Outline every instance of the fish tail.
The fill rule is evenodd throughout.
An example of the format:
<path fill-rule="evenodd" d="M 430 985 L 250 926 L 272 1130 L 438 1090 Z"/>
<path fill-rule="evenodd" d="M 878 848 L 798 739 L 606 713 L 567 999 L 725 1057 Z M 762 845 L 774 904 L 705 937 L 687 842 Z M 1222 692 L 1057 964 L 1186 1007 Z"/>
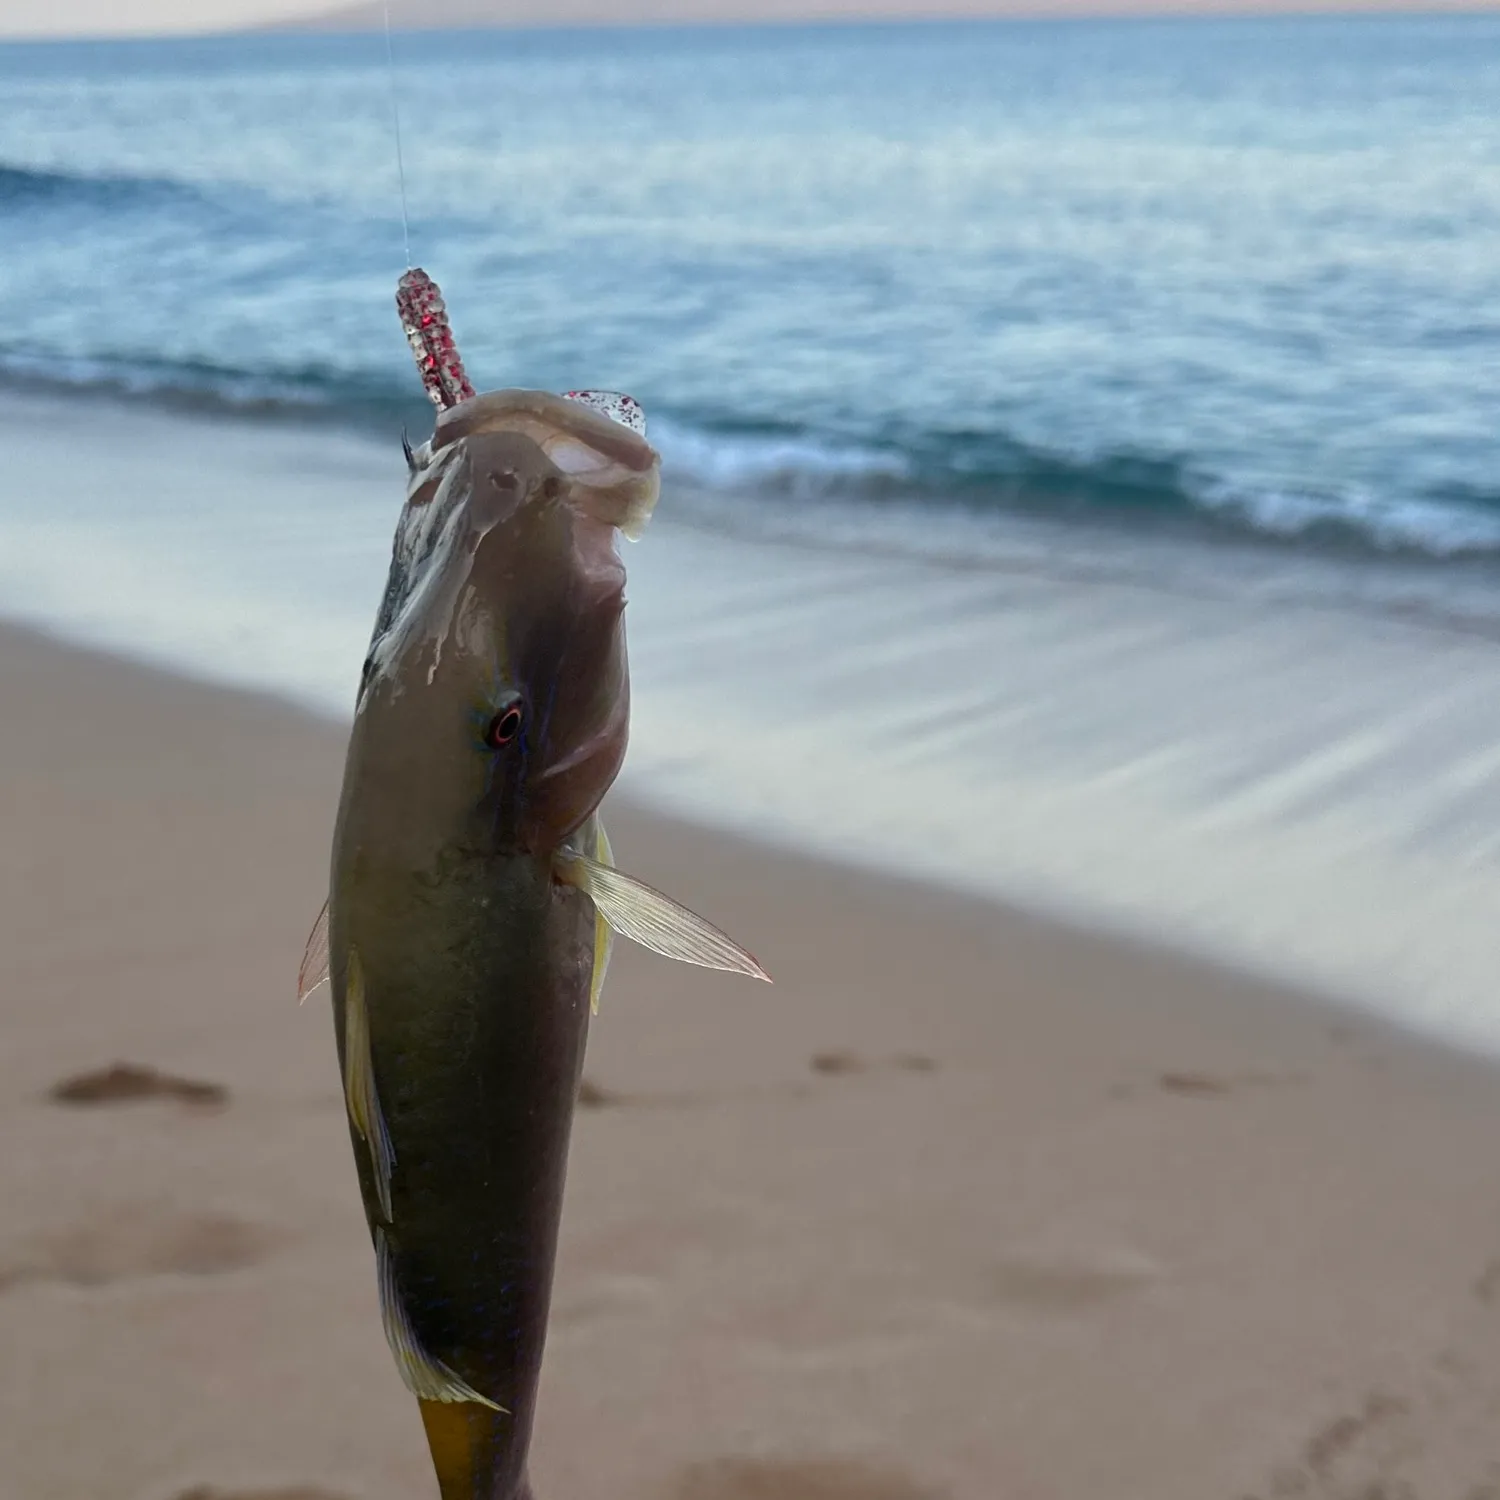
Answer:
<path fill-rule="evenodd" d="M 418 1401 L 442 1500 L 535 1500 L 526 1472 L 506 1474 L 514 1461 L 514 1425 L 509 1415 L 472 1402 Z"/>

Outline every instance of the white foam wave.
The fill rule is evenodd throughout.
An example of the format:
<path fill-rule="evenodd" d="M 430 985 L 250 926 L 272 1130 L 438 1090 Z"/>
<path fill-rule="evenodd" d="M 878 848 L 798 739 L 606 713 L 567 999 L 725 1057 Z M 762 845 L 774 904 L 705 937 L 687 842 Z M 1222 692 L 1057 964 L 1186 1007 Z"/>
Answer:
<path fill-rule="evenodd" d="M 1207 511 L 1238 520 L 1255 530 L 1284 540 L 1299 537 L 1318 527 L 1337 526 L 1351 530 L 1367 543 L 1385 552 L 1420 552 L 1439 559 L 1500 551 L 1500 514 L 1462 503 L 1407 497 L 1390 497 L 1352 488 L 1339 492 L 1319 492 L 1286 488 L 1250 488 L 1221 483 L 1203 487 L 1194 498 Z"/>
<path fill-rule="evenodd" d="M 802 436 L 713 434 L 667 419 L 653 421 L 653 435 L 668 470 L 677 477 L 714 489 L 730 490 L 759 489 L 798 498 L 848 487 L 850 483 L 911 480 L 912 465 L 904 455 L 855 444 L 838 444 Z"/>

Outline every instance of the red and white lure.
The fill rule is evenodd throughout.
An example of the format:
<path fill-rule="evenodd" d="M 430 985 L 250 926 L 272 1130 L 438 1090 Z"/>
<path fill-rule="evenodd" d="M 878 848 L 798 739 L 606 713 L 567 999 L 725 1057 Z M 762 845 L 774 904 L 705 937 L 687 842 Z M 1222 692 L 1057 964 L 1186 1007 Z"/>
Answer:
<path fill-rule="evenodd" d="M 427 395 L 439 410 L 448 409 L 477 394 L 467 375 L 450 327 L 445 303 L 436 283 L 420 268 L 409 269 L 399 280 L 396 301 L 399 316 Z M 588 407 L 644 437 L 647 423 L 640 403 L 631 396 L 614 391 L 574 390 L 563 393 L 566 398 Z"/>
<path fill-rule="evenodd" d="M 646 434 L 646 420 L 642 405 L 634 398 L 624 393 L 592 390 L 576 390 L 563 393 L 567 398 L 589 407 L 643 436 Z"/>
<path fill-rule="evenodd" d="M 451 331 L 444 301 L 436 283 L 420 268 L 412 268 L 400 278 L 396 295 L 396 305 L 424 387 L 432 403 L 441 410 L 473 397 L 475 391 L 466 374 Z"/>

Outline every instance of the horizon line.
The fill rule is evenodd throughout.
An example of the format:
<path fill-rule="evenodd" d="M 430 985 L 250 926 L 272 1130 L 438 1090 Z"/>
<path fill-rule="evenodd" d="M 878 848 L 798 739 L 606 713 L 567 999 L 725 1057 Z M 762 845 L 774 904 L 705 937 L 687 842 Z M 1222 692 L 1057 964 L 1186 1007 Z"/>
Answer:
<path fill-rule="evenodd" d="M 1333 6 L 1289 0 L 1257 6 L 1254 0 L 1168 0 L 1134 9 L 1090 8 L 1085 0 L 1079 9 L 1063 12 L 1024 3 L 986 11 L 972 6 L 935 14 L 914 9 L 859 14 L 815 12 L 813 0 L 808 14 L 750 17 L 745 15 L 619 18 L 602 15 L 554 20 L 530 17 L 393 25 L 398 34 L 498 31 L 569 32 L 640 30 L 778 30 L 918 25 L 1139 23 L 1144 22 L 1211 23 L 1217 21 L 1413 20 L 1478 18 L 1500 13 L 1500 0 L 1462 0 L 1456 4 L 1391 4 L 1376 0 Z M 0 45 L 174 41 L 274 35 L 377 35 L 384 27 L 377 15 L 366 21 L 359 13 L 377 6 L 359 5 L 215 28 L 148 32 L 0 33 Z"/>

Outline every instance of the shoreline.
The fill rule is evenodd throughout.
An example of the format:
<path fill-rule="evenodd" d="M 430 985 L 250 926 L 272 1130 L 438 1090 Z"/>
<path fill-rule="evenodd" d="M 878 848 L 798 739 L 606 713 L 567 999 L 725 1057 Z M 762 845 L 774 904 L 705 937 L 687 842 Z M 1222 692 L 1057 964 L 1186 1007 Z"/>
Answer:
<path fill-rule="evenodd" d="M 574 1144 L 535 1459 L 538 1494 L 588 1500 L 747 1500 L 771 1492 L 828 1500 L 1296 1496 L 1338 1500 L 1377 1484 L 1476 1496 L 1494 1477 L 1489 1413 L 1500 1394 L 1493 1320 L 1500 1315 L 1500 1086 L 1488 1064 L 1221 968 L 611 804 L 611 831 L 622 866 L 698 907 L 758 953 L 778 982 L 750 988 L 620 947 L 591 1044 Z M 351 1500 L 394 1500 L 428 1492 L 419 1425 L 382 1345 L 325 1008 L 292 1000 L 300 947 L 318 904 L 342 753 L 342 732 L 268 697 L 212 688 L 0 626 L 0 789 L 12 812 L 0 860 L 0 991 L 11 998 L 0 1057 L 0 1129 L 25 1147 L 0 1161 L 0 1448 L 18 1488 L 56 1500 L 175 1500 L 204 1483 L 239 1500 L 292 1484 Z M 64 1106 L 48 1090 L 119 1063 L 160 1071 L 186 1095 Z"/>
<path fill-rule="evenodd" d="M 758 863 L 794 865 L 815 884 L 849 884 L 881 896 L 883 904 L 908 908 L 920 919 L 940 918 L 975 930 L 997 920 L 1065 945 L 1127 955 L 1132 963 L 1179 967 L 1201 978 L 1210 993 L 1241 987 L 1254 992 L 1262 1003 L 1297 1014 L 1309 1009 L 1335 1029 L 1347 1022 L 1400 1046 L 1410 1045 L 1473 1066 L 1500 1079 L 1500 1056 L 1473 1048 L 1372 1008 L 1366 1001 L 1172 941 L 1168 935 L 1088 920 L 1060 909 L 882 867 L 879 863 L 812 847 L 730 816 L 717 821 L 672 808 L 669 799 L 629 787 L 629 753 L 625 767 L 606 800 L 611 829 L 642 826 L 680 851 L 691 849 L 697 857 L 717 864 L 719 846 L 746 850 Z M 235 685 L 180 664 L 164 652 L 160 657 L 112 649 L 95 641 L 0 613 L 0 657 L 10 650 L 53 652 L 163 680 L 186 692 L 227 697 L 276 717 L 291 716 L 320 738 L 331 734 L 342 746 L 350 721 L 330 708 L 301 701 L 277 689 Z"/>
<path fill-rule="evenodd" d="M 1268 962 L 1260 965 L 1131 922 L 1082 912 L 1077 903 L 1001 893 L 929 874 L 893 871 L 878 857 L 799 840 L 780 828 L 757 828 L 747 815 L 702 816 L 690 800 L 633 785 L 629 756 L 608 802 L 612 828 L 640 822 L 666 833 L 675 843 L 710 849 L 721 842 L 753 851 L 756 858 L 773 863 L 785 861 L 818 873 L 823 880 L 883 890 L 890 901 L 904 899 L 922 913 L 962 914 L 966 925 L 982 925 L 987 917 L 998 917 L 1069 944 L 1121 952 L 1142 963 L 1164 963 L 1256 991 L 1264 1002 L 1297 1012 L 1310 1008 L 1336 1029 L 1347 1022 L 1403 1046 L 1410 1045 L 1500 1075 L 1500 1049 L 1477 1048 L 1465 1040 L 1380 1008 L 1370 997 L 1319 985 Z M 183 689 L 258 703 L 271 715 L 293 715 L 319 735 L 347 736 L 348 719 L 326 705 L 305 701 L 275 687 L 235 683 L 194 668 L 169 652 L 115 650 L 86 631 L 73 632 L 0 613 L 0 644 L 10 637 L 36 646 L 120 666 L 180 684 Z"/>
<path fill-rule="evenodd" d="M 661 811 L 789 849 L 960 890 L 1089 929 L 1131 936 L 1375 1010 L 1404 1027 L 1500 1055 L 1489 917 L 1500 898 L 1500 847 L 1488 835 L 1500 772 L 1500 640 L 1320 599 L 1317 578 L 1213 568 L 1215 557 L 1157 556 L 1153 578 L 1146 544 L 1116 567 L 1090 569 L 1086 545 L 1069 533 L 1018 540 L 1014 566 L 959 569 L 882 552 L 718 533 L 672 515 L 670 495 L 644 542 L 629 551 L 631 664 L 639 696 L 623 792 Z M 0 416 L 15 481 L 0 503 L 0 595 L 11 618 L 179 672 L 327 711 L 348 703 L 388 563 L 399 457 L 355 433 L 207 419 L 106 403 L 15 397 Z M 33 439 L 64 411 L 80 429 L 60 489 L 51 450 Z"/>

